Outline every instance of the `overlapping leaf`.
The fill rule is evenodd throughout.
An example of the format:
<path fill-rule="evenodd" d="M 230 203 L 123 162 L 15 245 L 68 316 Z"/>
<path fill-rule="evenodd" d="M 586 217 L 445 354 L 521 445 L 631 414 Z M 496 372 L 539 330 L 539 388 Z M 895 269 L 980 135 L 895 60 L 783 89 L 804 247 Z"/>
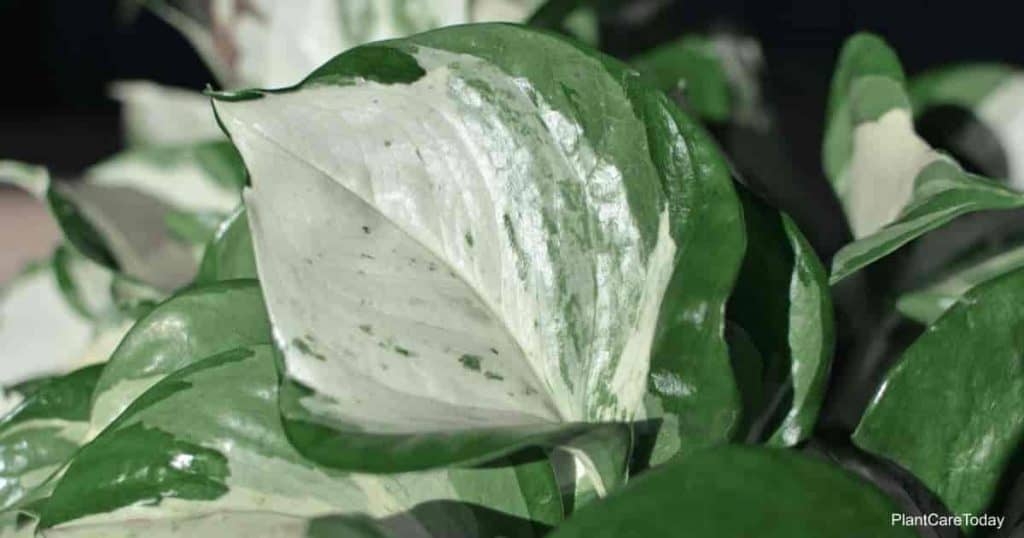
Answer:
<path fill-rule="evenodd" d="M 216 228 L 220 218 L 238 204 L 238 193 L 244 183 L 244 171 L 233 148 L 225 141 L 184 147 L 143 150 L 121 154 L 87 170 L 84 181 L 69 183 L 51 182 L 45 169 L 7 162 L 0 163 L 0 180 L 10 181 L 45 199 L 68 242 L 73 248 L 107 270 L 167 291 L 186 283 L 194 276 L 198 260 L 191 243 L 203 243 L 207 238 L 202 229 Z"/>
<path fill-rule="evenodd" d="M 102 366 L 92 365 L 62 376 L 57 376 L 39 381 L 17 406 L 0 420 L 0 511 L 8 508 L 29 495 L 49 478 L 75 451 L 87 435 L 89 419 L 89 402 Z"/>
<path fill-rule="evenodd" d="M 78 451 L 39 510 L 39 528 L 81 527 L 87 532 L 91 526 L 127 521 L 190 519 L 224 512 L 265 511 L 299 517 L 363 513 L 378 517 L 397 515 L 422 503 L 446 499 L 474 502 L 525 520 L 528 526 L 537 498 L 525 498 L 519 481 L 544 477 L 528 469 L 508 466 L 476 470 L 455 470 L 396 476 L 349 475 L 321 469 L 301 457 L 287 441 L 277 416 L 277 374 L 271 345 L 235 349 L 199 360 L 172 373 L 142 394 L 101 434 Z M 542 500 L 559 510 L 557 488 L 546 461 L 527 464 L 547 473 L 547 489 Z M 405 516 L 401 536 L 434 536 L 412 514 Z M 448 536 L 476 536 L 473 526 L 458 530 Z M 457 509 L 448 517 L 455 519 L 461 515 Z"/>
<path fill-rule="evenodd" d="M 473 22 L 499 21 L 522 22 L 541 4 L 541 0 L 447 0 L 439 1 L 413 0 L 398 2 L 379 0 L 353 2 L 342 0 L 298 0 L 287 2 L 267 0 L 230 0 L 226 2 L 169 0 L 144 0 L 144 3 L 187 37 L 225 87 L 276 87 L 292 84 L 341 51 L 373 41 L 405 36 L 440 27 Z"/>
<path fill-rule="evenodd" d="M 872 486 L 824 462 L 781 449 L 727 446 L 698 452 L 655 469 L 603 500 L 585 507 L 554 532 L 552 538 L 583 538 L 669 536 L 686 536 L 696 538 L 736 538 L 753 536 L 789 538 L 848 537 L 916 537 L 912 528 L 892 525 L 891 520 L 895 508 L 891 501 Z"/>
<path fill-rule="evenodd" d="M 953 132 L 945 133 L 950 139 L 951 148 L 969 156 L 987 174 L 1000 179 L 1007 179 L 1010 185 L 1018 191 L 1024 188 L 1024 116 L 1021 112 L 1024 104 L 1024 78 L 1018 70 L 1006 65 L 979 63 L 954 65 L 930 71 L 914 78 L 909 87 L 915 115 L 926 119 L 930 113 L 949 108 L 961 110 L 970 114 L 972 121 L 960 126 L 953 126 Z M 979 126 L 986 128 L 997 144 L 996 148 L 988 146 L 986 133 L 980 132 Z"/>
<path fill-rule="evenodd" d="M 246 197 L 261 280 L 292 389 L 283 393 L 282 404 L 293 441 L 308 456 L 339 467 L 408 468 L 479 461 L 545 440 L 573 451 L 587 451 L 570 443 L 583 424 L 638 419 L 651 368 L 652 386 L 689 442 L 726 440 L 737 419 L 738 399 L 722 337 L 722 307 L 735 274 L 742 242 L 737 206 L 725 164 L 703 132 L 656 91 L 645 88 L 630 70 L 548 35 L 508 26 L 481 25 L 448 29 L 356 49 L 335 58 L 296 87 L 280 92 L 253 91 L 215 96 L 219 118 L 246 161 L 254 186 Z M 361 441 L 381 448 L 376 461 L 334 458 L 334 446 Z"/>
<path fill-rule="evenodd" d="M 3 362 L 2 383 L 8 385 L 38 377 L 65 373 L 88 364 L 104 360 L 112 347 L 107 338 L 98 339 L 95 324 L 71 305 L 62 291 L 52 264 L 41 264 L 27 270 L 4 286 L 0 299 L 0 356 Z M 41 327 L 46 327 L 47 337 L 42 339 L 38 333 Z"/>
<path fill-rule="evenodd" d="M 959 301 L 966 292 L 987 281 L 1024 267 L 1024 249 L 1017 247 L 960 268 L 952 270 L 949 274 L 941 276 L 938 281 L 922 288 L 901 295 L 896 305 L 900 312 L 912 319 L 926 325 L 932 324 L 947 310 Z"/>
<path fill-rule="evenodd" d="M 979 286 L 968 292 L 907 350 L 880 387 L 854 434 L 854 441 L 864 449 L 893 461 L 910 471 L 942 499 L 953 514 L 980 513 L 990 507 L 1005 468 L 1024 442 L 1024 368 L 1020 358 L 1020 330 L 1024 323 L 1024 312 L 1020 307 L 1024 291 L 1024 271 L 1017 270 Z"/>
<path fill-rule="evenodd" d="M 246 210 L 241 206 L 221 223 L 220 227 L 205 249 L 194 284 L 206 284 L 222 280 L 243 279 L 257 279 L 256 263 Z"/>
<path fill-rule="evenodd" d="M 769 207 L 753 194 L 741 188 L 748 242 L 743 267 L 729 304 L 728 317 L 745 329 L 764 358 L 764 373 L 757 383 L 762 397 L 756 407 L 762 414 L 748 422 L 754 439 L 765 437 L 772 444 L 793 445 L 809 437 L 824 396 L 833 349 L 833 316 L 830 294 L 824 268 L 800 231 L 789 217 Z"/>
<path fill-rule="evenodd" d="M 1009 209 L 1024 206 L 1022 196 L 995 182 L 966 172 L 951 158 L 933 149 L 914 130 L 910 103 L 905 87 L 902 69 L 895 55 L 882 40 L 872 35 L 863 34 L 851 38 L 844 46 L 832 85 L 824 150 L 825 169 L 842 203 L 856 240 L 838 252 L 833 261 L 831 280 L 836 282 L 896 250 L 910 241 L 967 213 L 985 210 Z"/>
<path fill-rule="evenodd" d="M 728 77 L 712 40 L 704 36 L 695 35 L 685 37 L 641 54 L 630 60 L 633 65 L 651 79 L 651 84 L 668 93 L 682 92 L 686 105 L 702 119 L 714 122 L 727 121 L 733 112 L 735 97 L 730 86 Z"/>

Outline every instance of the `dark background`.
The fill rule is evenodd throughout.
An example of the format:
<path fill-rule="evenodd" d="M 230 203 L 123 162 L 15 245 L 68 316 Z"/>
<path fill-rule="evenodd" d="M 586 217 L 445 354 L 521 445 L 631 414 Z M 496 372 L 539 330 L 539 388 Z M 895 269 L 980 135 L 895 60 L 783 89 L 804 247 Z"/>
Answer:
<path fill-rule="evenodd" d="M 837 51 L 845 37 L 860 29 L 880 33 L 895 46 L 909 73 L 957 60 L 999 60 L 1024 65 L 1024 25 L 1010 2 L 845 1 L 807 0 L 784 2 L 725 0 L 669 2 L 641 24 L 625 25 L 614 15 L 603 21 L 604 49 L 623 58 L 691 30 L 722 26 L 751 33 L 761 41 L 766 56 L 766 94 L 779 110 L 782 131 L 804 182 L 820 187 L 819 150 L 827 89 Z M 213 78 L 181 35 L 145 11 L 127 17 L 119 0 L 0 0 L 0 77 L 0 157 L 46 164 L 58 175 L 70 175 L 119 148 L 117 106 L 107 98 L 106 87 L 113 80 L 138 78 L 202 89 Z M 821 197 L 821 188 L 810 188 L 806 196 Z M 626 9 L 643 12 L 634 1 Z"/>

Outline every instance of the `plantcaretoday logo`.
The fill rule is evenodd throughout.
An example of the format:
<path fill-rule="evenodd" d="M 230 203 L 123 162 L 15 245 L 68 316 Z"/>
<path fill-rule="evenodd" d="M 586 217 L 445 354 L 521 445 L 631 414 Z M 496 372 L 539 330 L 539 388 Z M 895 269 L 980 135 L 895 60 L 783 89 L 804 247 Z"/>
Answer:
<path fill-rule="evenodd" d="M 953 526 L 960 527 L 993 527 L 997 529 L 1001 529 L 1005 520 L 1005 516 L 996 516 L 985 514 L 962 514 L 956 515 L 933 513 L 910 515 L 894 512 L 891 516 L 891 526 L 932 526 L 949 527 Z"/>

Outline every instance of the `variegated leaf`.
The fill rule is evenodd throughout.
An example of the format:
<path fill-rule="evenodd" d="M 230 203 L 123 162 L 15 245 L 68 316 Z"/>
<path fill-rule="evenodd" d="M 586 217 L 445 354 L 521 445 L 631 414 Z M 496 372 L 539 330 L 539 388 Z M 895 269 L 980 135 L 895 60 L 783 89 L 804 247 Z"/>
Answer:
<path fill-rule="evenodd" d="M 30 495 L 73 455 L 87 435 L 90 397 L 103 366 L 93 365 L 62 376 L 58 376 L 39 381 L 24 395 L 24 399 L 10 412 L 0 419 L 0 510 L 6 509 Z"/>
<path fill-rule="evenodd" d="M 1018 269 L 1024 266 L 1024 248 L 1017 247 L 1007 251 L 953 270 L 939 278 L 936 282 L 917 290 L 906 293 L 899 297 L 896 305 L 900 312 L 912 319 L 929 326 L 951 307 L 961 300 L 966 292 L 983 283 Z"/>
<path fill-rule="evenodd" d="M 596 423 L 638 420 L 649 378 L 690 444 L 713 443 L 727 438 L 737 419 L 738 398 L 722 340 L 722 309 L 738 264 L 743 232 L 727 169 L 707 136 L 656 90 L 646 88 L 629 69 L 549 35 L 508 26 L 480 25 L 441 30 L 408 39 L 357 48 L 333 59 L 298 86 L 281 91 L 249 91 L 214 96 L 220 120 L 246 161 L 254 186 L 246 195 L 258 266 L 278 344 L 283 349 L 289 386 L 281 398 L 289 432 L 298 447 L 316 460 L 339 467 L 405 470 L 442 464 L 478 462 L 530 444 L 553 444 L 572 450 L 571 439 Z M 359 442 L 394 455 L 390 457 L 338 456 L 337 448 Z M 622 479 L 601 477 L 600 491 Z"/>
<path fill-rule="evenodd" d="M 145 3 L 189 39 L 225 87 L 234 88 L 251 86 L 276 87 L 294 83 L 339 52 L 368 42 L 404 36 L 440 27 L 475 22 L 498 21 L 522 22 L 541 4 L 540 0 L 296 0 L 286 2 L 267 0 L 153 0 Z"/>
<path fill-rule="evenodd" d="M 150 81 L 121 81 L 114 84 L 110 95 L 121 104 L 122 127 L 127 144 L 132 147 L 175 146 L 221 140 L 223 135 L 215 121 L 208 101 L 197 91 L 160 85 Z"/>
<path fill-rule="evenodd" d="M 453 526 L 445 534 L 436 534 L 410 510 L 425 503 L 450 499 L 475 504 L 523 521 L 529 530 L 538 498 L 530 496 L 520 486 L 524 479 L 542 480 L 545 467 L 548 477 L 541 501 L 560 508 L 556 486 L 547 461 L 482 469 L 446 470 L 392 476 L 347 474 L 320 468 L 305 459 L 288 443 L 278 418 L 277 399 L 278 377 L 271 345 L 237 348 L 199 360 L 172 373 L 148 389 L 97 437 L 77 452 L 50 495 L 39 507 L 39 529 L 73 533 L 79 527 L 87 536 L 90 527 L 128 522 L 191 521 L 220 513 L 268 510 L 284 515 L 308 518 L 342 513 L 401 518 L 399 536 L 481 536 L 471 516 L 469 526 Z M 455 503 L 446 518 L 465 518 L 473 513 Z M 542 474 L 531 474 L 534 467 Z"/>
<path fill-rule="evenodd" d="M 902 69 L 896 56 L 881 39 L 866 33 L 850 38 L 843 49 L 832 85 L 824 150 L 825 168 L 842 203 L 856 240 L 839 251 L 833 261 L 831 281 L 836 282 L 896 250 L 912 240 L 951 221 L 961 215 L 982 210 L 1009 209 L 1024 206 L 1024 197 L 996 182 L 965 172 L 956 161 L 933 148 L 915 132 L 910 101 L 906 90 Z"/>
<path fill-rule="evenodd" d="M 239 202 L 238 194 L 245 181 L 243 168 L 230 144 L 222 141 L 181 147 L 146 149 L 120 154 L 89 169 L 83 181 L 63 183 L 50 181 L 45 169 L 7 162 L 0 163 L 0 179 L 14 183 L 46 199 L 53 215 L 70 244 L 93 261 L 109 270 L 165 290 L 173 289 L 190 281 L 195 273 L 198 262 L 192 231 L 199 227 L 200 244 L 206 239 L 201 230 L 213 226 Z"/>
<path fill-rule="evenodd" d="M 971 63 L 946 67 L 927 72 L 911 80 L 909 91 L 915 114 L 918 118 L 939 107 L 955 107 L 973 114 L 975 120 L 990 130 L 999 147 L 994 149 L 1002 155 L 990 155 L 991 149 L 983 146 L 980 133 L 974 131 L 970 124 L 950 134 L 955 149 L 973 157 L 985 173 L 1000 179 L 1006 179 L 1015 190 L 1024 190 L 1024 93 L 1024 75 L 1018 70 L 1003 64 L 975 64 Z M 993 158 L 1006 167 L 994 166 Z"/>

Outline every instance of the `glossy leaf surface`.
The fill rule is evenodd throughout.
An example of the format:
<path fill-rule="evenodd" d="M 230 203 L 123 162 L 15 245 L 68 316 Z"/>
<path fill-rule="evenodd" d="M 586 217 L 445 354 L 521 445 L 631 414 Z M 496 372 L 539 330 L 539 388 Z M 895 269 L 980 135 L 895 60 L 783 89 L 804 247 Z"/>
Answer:
<path fill-rule="evenodd" d="M 91 395 L 103 366 L 93 365 L 65 375 L 41 380 L 14 409 L 0 420 L 0 510 L 8 508 L 31 493 L 72 456 L 87 436 Z"/>
<path fill-rule="evenodd" d="M 836 282 L 900 248 L 908 242 L 965 214 L 984 210 L 1011 209 L 1024 205 L 1024 197 L 998 183 L 966 172 L 951 158 L 936 151 L 914 131 L 911 107 L 901 66 L 893 51 L 879 38 L 868 34 L 860 34 L 848 40 L 842 51 L 832 87 L 823 152 L 826 170 L 841 201 L 856 240 L 838 252 L 833 261 L 831 281 Z"/>
<path fill-rule="evenodd" d="M 242 279 L 257 279 L 256 264 L 247 214 L 244 205 L 240 207 L 222 222 L 214 237 L 206 247 L 200 264 L 195 283 L 200 284 L 210 283 L 221 280 Z"/>
<path fill-rule="evenodd" d="M 1024 271 L 1018 270 L 972 289 L 916 341 L 887 375 L 854 434 L 854 441 L 865 450 L 893 461 L 911 472 L 941 498 L 953 513 L 980 513 L 988 507 L 1005 467 L 1024 441 L 1024 368 L 1020 356 L 1020 332 L 1024 319 L 1020 305 L 1024 291 Z"/>
<path fill-rule="evenodd" d="M 153 309 L 131 328 L 108 362 L 98 383 L 93 397 L 92 430 L 97 433 L 113 421 L 137 398 L 162 378 L 203 358 L 239 347 L 271 343 L 271 332 L 258 282 L 251 280 L 232 280 L 193 288 L 177 294 Z"/>
<path fill-rule="evenodd" d="M 832 357 L 834 336 L 832 304 L 825 270 L 801 232 L 789 217 L 772 208 L 745 189 L 741 188 L 748 242 L 742 270 L 729 304 L 728 317 L 740 325 L 750 336 L 765 360 L 763 377 L 758 380 L 763 397 L 756 406 L 767 416 L 762 416 L 754 434 L 768 439 L 771 444 L 791 446 L 807 438 L 813 428 L 823 398 Z M 773 424 L 773 414 L 782 418 Z M 775 431 L 761 431 L 768 425 Z"/>
<path fill-rule="evenodd" d="M 736 395 L 721 335 L 721 306 L 734 277 L 742 231 L 725 164 L 704 134 L 659 93 L 646 88 L 621 66 L 548 35 L 508 26 L 482 25 L 448 29 L 405 40 L 358 48 L 339 56 L 289 91 L 216 96 L 219 118 L 247 162 L 254 187 L 246 196 L 260 276 L 290 379 L 310 391 L 282 399 L 299 445 L 324 445 L 331 428 L 354 436 L 373 435 L 403 457 L 393 459 L 395 466 L 467 462 L 544 437 L 563 438 L 583 424 L 637 419 L 654 343 L 656 386 L 685 418 L 687 435 L 724 438 L 735 417 Z M 414 464 L 394 436 L 435 447 Z M 692 379 L 702 391 L 687 394 L 671 388 Z M 721 268 L 699 285 L 686 279 L 707 274 L 707 262 Z M 710 253 L 697 247 L 712 238 L 725 247 Z M 289 209 L 296 203 L 308 208 L 300 216 Z M 360 143 L 337 146 L 336 141 L 357 138 Z M 461 431 L 469 442 L 454 442 Z"/>
<path fill-rule="evenodd" d="M 890 525 L 891 515 L 895 508 L 890 500 L 872 486 L 829 464 L 781 449 L 726 446 L 702 451 L 675 460 L 631 482 L 627 487 L 603 500 L 583 508 L 552 534 L 551 538 L 637 538 L 655 536 L 684 536 L 696 538 L 745 538 L 751 536 L 790 538 L 831 536 L 836 538 L 885 537 L 916 537 L 912 528 Z"/>
<path fill-rule="evenodd" d="M 552 476 L 546 462 L 475 470 L 449 470 L 407 475 L 380 476 L 344 474 L 319 468 L 301 457 L 288 442 L 277 415 L 277 374 L 271 346 L 239 348 L 196 361 L 161 380 L 140 396 L 107 429 L 79 451 L 40 510 L 40 527 L 62 529 L 127 522 L 193 519 L 222 512 L 260 511 L 271 507 L 277 513 L 303 518 L 340 513 L 365 513 L 374 517 L 398 516 L 399 536 L 436 536 L 418 521 L 415 514 L 401 515 L 403 511 L 434 500 L 455 499 L 481 504 L 516 517 L 530 518 L 530 505 L 540 499 L 550 503 L 558 500 L 553 478 L 547 479 L 547 489 L 534 487 L 528 500 L 519 485 L 544 476 L 529 473 L 532 465 Z M 476 536 L 472 525 L 467 528 L 451 527 L 454 532 L 443 536 Z M 461 516 L 456 508 L 449 518 Z"/>

